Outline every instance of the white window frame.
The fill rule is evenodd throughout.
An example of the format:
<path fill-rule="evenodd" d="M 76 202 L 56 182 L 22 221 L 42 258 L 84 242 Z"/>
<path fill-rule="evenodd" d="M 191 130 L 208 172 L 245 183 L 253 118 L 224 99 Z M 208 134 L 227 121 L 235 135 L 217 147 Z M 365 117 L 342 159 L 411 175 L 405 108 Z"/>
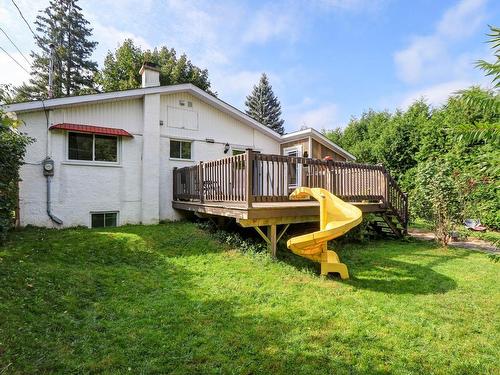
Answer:
<path fill-rule="evenodd" d="M 116 214 L 116 227 L 120 226 L 121 225 L 120 220 L 120 212 L 111 210 L 111 211 L 106 210 L 104 211 L 90 211 L 89 216 L 89 228 L 93 228 L 92 225 L 92 215 L 95 214 Z M 95 227 L 96 229 L 103 228 L 115 228 L 113 227 L 109 227 L 103 226 L 105 227 Z M 104 219 L 104 224 L 105 222 L 105 217 Z"/>
<path fill-rule="evenodd" d="M 81 132 L 75 131 L 67 131 L 65 139 L 65 158 L 66 164 L 73 164 L 96 165 L 103 165 L 116 166 L 121 165 L 121 157 L 122 141 L 121 136 L 108 135 L 117 139 L 117 162 L 107 161 L 95 161 L 95 135 L 101 135 L 101 134 Z M 92 160 L 69 159 L 69 137 L 70 133 L 83 134 L 91 134 L 93 137 L 92 156 Z"/>
<path fill-rule="evenodd" d="M 184 161 L 189 162 L 194 160 L 193 156 L 194 150 L 193 146 L 194 142 L 194 140 L 186 139 L 170 138 L 169 141 L 169 159 L 175 161 Z M 172 157 L 170 156 L 171 148 L 171 142 L 173 141 L 182 142 L 191 144 L 190 145 L 191 150 L 190 154 L 191 156 L 189 159 Z M 181 153 L 180 153 L 182 156 L 182 145 L 181 148 Z"/>
<path fill-rule="evenodd" d="M 287 147 L 283 149 L 283 155 L 286 156 L 290 156 L 290 153 L 296 152 L 297 153 L 297 157 L 302 157 L 303 155 L 303 146 L 301 145 L 296 145 L 288 147 Z M 293 189 L 299 187 L 302 181 L 302 164 L 297 164 L 297 171 L 296 178 L 297 184 L 291 184 L 287 182 L 289 189 Z M 288 170 L 286 175 L 288 179 Z"/>

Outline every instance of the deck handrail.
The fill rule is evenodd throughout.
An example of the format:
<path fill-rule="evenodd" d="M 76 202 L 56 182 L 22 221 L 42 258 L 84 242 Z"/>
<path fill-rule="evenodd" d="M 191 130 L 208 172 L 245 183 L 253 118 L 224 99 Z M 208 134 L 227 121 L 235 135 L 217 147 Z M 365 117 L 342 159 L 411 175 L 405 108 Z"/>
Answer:
<path fill-rule="evenodd" d="M 196 165 L 182 168 L 174 168 L 173 177 L 173 200 L 190 200 L 204 202 L 237 202 L 252 208 L 253 202 L 287 202 L 291 191 L 297 186 L 318 187 L 325 188 L 342 199 L 352 202 L 379 202 L 391 211 L 406 230 L 408 220 L 408 198 L 384 166 L 341 161 L 323 160 L 311 158 L 266 154 L 262 154 L 248 150 L 243 154 L 235 155 L 216 160 L 200 162 Z"/>

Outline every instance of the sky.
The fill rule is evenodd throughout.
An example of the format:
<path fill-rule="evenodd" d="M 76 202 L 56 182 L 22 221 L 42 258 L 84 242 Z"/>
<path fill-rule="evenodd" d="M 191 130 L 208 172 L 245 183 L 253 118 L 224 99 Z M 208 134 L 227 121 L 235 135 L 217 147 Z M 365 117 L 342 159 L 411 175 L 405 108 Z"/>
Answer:
<path fill-rule="evenodd" d="M 439 106 L 452 93 L 472 85 L 491 87 L 491 83 L 473 64 L 478 59 L 492 59 L 491 51 L 485 42 L 489 24 L 500 26 L 500 1 L 476 0 L 449 1 L 445 0 L 348 0 L 268 1 L 142 0 L 80 0 L 79 4 L 93 28 L 93 39 L 99 42 L 93 58 L 101 65 L 108 50 L 113 50 L 126 38 L 131 38 L 144 49 L 164 45 L 186 53 L 195 65 L 208 69 L 212 87 L 221 99 L 243 110 L 245 99 L 263 72 L 268 74 L 275 93 L 281 102 L 286 131 L 290 132 L 305 127 L 313 127 L 319 130 L 346 126 L 352 117 L 358 117 L 367 109 L 384 110 L 404 109 L 416 99 L 423 98 L 432 105 Z M 0 0 L 0 24 L 27 58 L 34 47 L 32 35 L 10 0 Z M 0 83 L 19 84 L 29 76 L 0 50 Z M 29 22 L 33 22 L 38 11 L 46 7 L 49 0 L 15 0 Z M 28 69 L 27 63 L 4 35 L 0 33 L 0 45 Z"/>

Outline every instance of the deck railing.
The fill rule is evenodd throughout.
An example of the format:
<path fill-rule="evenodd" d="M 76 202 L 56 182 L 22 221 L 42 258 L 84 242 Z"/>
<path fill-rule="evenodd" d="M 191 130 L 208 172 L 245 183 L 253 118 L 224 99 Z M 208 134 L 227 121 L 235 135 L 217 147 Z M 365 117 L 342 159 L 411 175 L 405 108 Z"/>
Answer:
<path fill-rule="evenodd" d="M 174 200 L 193 200 L 203 202 L 239 202 L 251 207 L 253 202 L 284 202 L 289 200 L 288 196 L 296 186 L 319 187 L 324 188 L 343 199 L 352 202 L 380 202 L 395 214 L 402 225 L 406 226 L 408 219 L 408 200 L 388 171 L 382 166 L 347 162 L 327 161 L 317 159 L 255 153 L 249 150 L 244 154 L 232 156 L 217 160 L 202 162 L 193 166 L 174 169 Z"/>

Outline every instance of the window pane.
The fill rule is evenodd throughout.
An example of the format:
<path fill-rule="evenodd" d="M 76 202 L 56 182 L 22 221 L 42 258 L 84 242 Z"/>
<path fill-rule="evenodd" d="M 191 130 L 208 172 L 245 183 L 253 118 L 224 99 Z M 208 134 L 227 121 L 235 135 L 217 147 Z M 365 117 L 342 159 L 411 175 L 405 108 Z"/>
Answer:
<path fill-rule="evenodd" d="M 68 138 L 69 138 L 68 147 L 68 159 L 75 160 L 87 160 L 91 161 L 92 159 L 93 139 L 93 135 L 91 134 L 69 133 Z"/>
<path fill-rule="evenodd" d="M 170 143 L 170 157 L 173 158 L 180 158 L 181 156 L 180 147 L 180 141 L 171 140 Z"/>
<path fill-rule="evenodd" d="M 181 158 L 184 159 L 191 159 L 191 142 L 182 142 L 181 151 Z"/>
<path fill-rule="evenodd" d="M 100 135 L 95 135 L 95 161 L 100 161 L 117 162 L 117 137 Z"/>
<path fill-rule="evenodd" d="M 117 224 L 117 213 L 106 213 L 105 216 L 105 227 L 115 227 Z"/>
<path fill-rule="evenodd" d="M 103 227 L 105 226 L 104 219 L 104 213 L 98 213 L 96 214 L 92 214 L 91 217 L 91 227 L 94 228 Z"/>

